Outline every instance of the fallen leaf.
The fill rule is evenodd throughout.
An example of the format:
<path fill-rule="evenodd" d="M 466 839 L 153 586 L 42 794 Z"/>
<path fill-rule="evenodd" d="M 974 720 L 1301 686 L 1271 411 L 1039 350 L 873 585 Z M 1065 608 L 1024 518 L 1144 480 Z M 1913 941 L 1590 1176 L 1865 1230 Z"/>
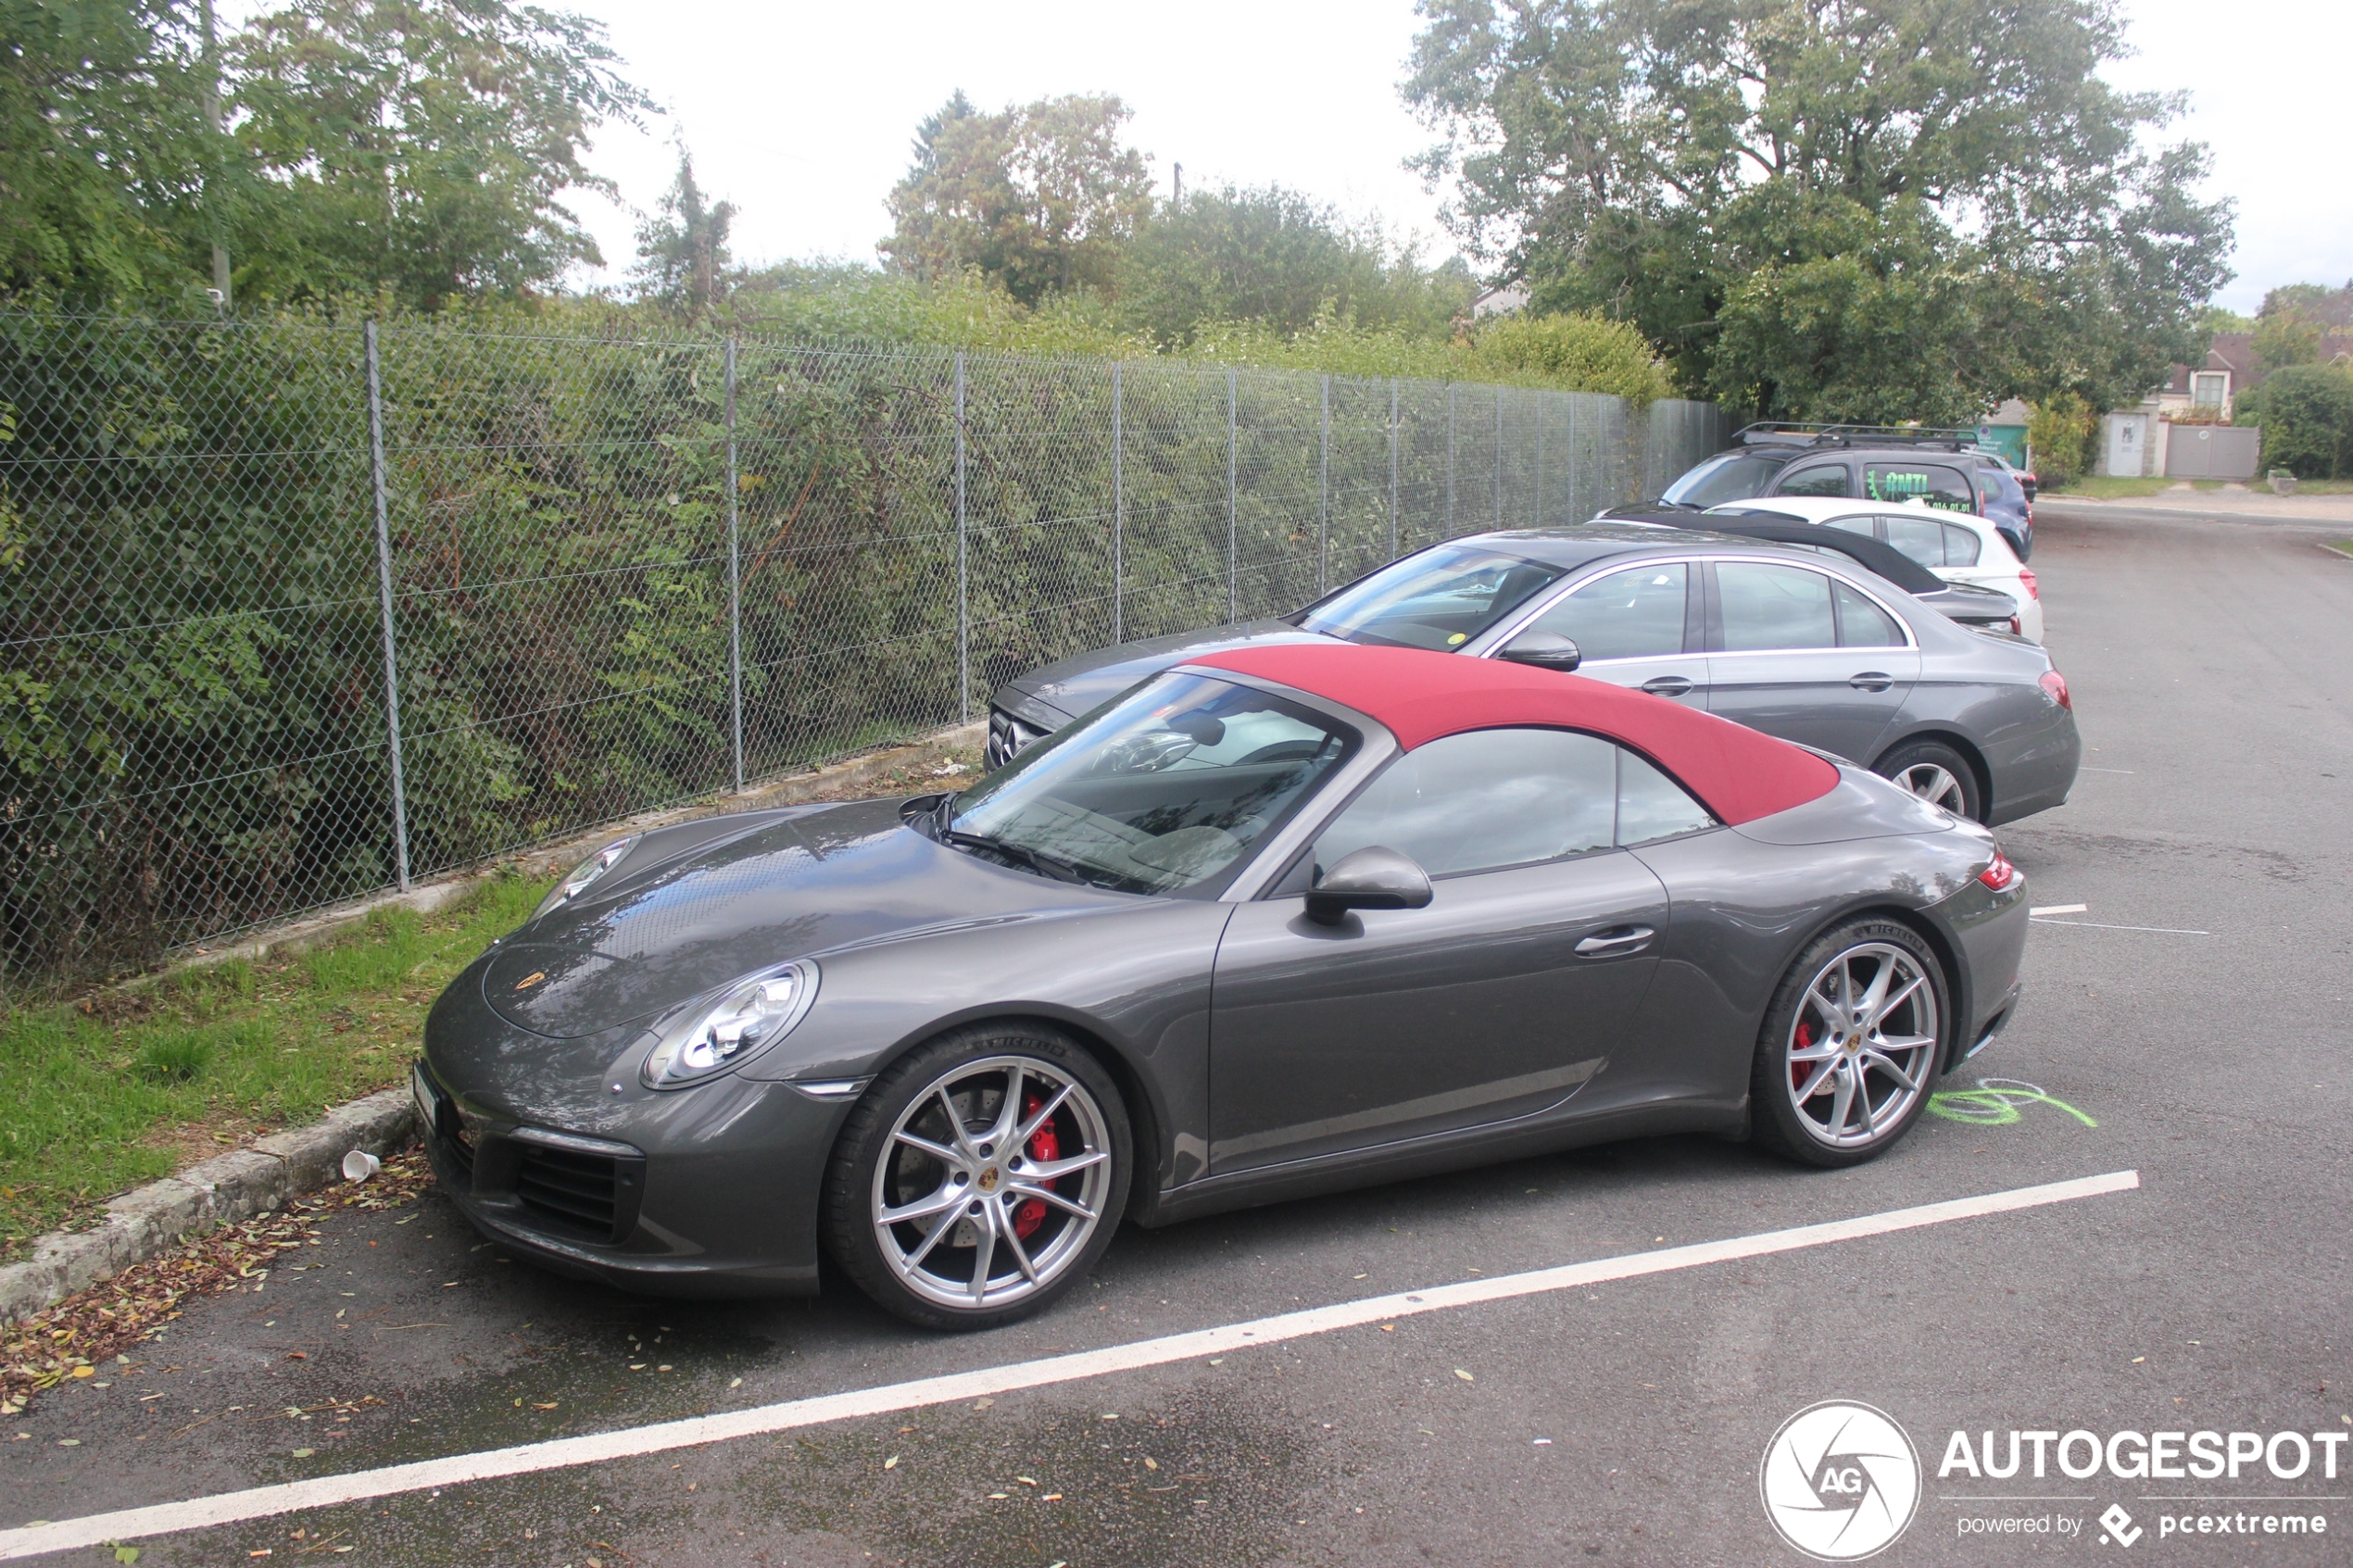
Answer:
<path fill-rule="evenodd" d="M 883 1466 L 884 1471 L 889 1471 L 895 1469 L 900 1462 L 900 1456 L 893 1455 L 887 1459 Z"/>
<path fill-rule="evenodd" d="M 114 1549 L 115 1561 L 119 1563 L 125 1564 L 135 1563 L 141 1553 L 140 1549 L 132 1546 L 117 1545 Z"/>
<path fill-rule="evenodd" d="M 740 1387 L 744 1380 L 739 1376 L 733 1379 L 727 1386 L 731 1389 Z"/>
<path fill-rule="evenodd" d="M 2132 1358 L 2132 1364 L 2141 1364 L 2145 1362 L 2146 1359 L 2145 1356 Z"/>
<path fill-rule="evenodd" d="M 307 1361 L 307 1353 L 296 1351 L 288 1353 L 285 1359 L 291 1361 Z"/>
<path fill-rule="evenodd" d="M 1040 1484 L 1034 1478 L 1025 1475 L 1017 1475 L 1015 1479 L 1017 1483 L 1035 1487 Z"/>
<path fill-rule="evenodd" d="M 94 1368 L 88 1365 L 82 1365 L 74 1368 L 70 1375 L 75 1378 L 87 1378 L 94 1375 Z"/>
<path fill-rule="evenodd" d="M 76 1438 L 65 1438 L 57 1440 L 57 1446 L 66 1447 L 81 1447 L 81 1440 Z"/>
<path fill-rule="evenodd" d="M 971 1408 L 975 1411 L 982 1411 L 989 1408 L 996 1402 L 990 1398 L 982 1398 L 975 1401 Z"/>
<path fill-rule="evenodd" d="M 1003 1500 L 1008 1498 L 1008 1494 L 1001 1492 L 993 1492 L 987 1495 L 990 1500 Z"/>
<path fill-rule="evenodd" d="M 554 1401 L 541 1403 L 535 1402 L 531 1408 L 542 1411 L 550 1411 L 558 1408 L 560 1402 Z"/>
<path fill-rule="evenodd" d="M 292 1450 L 292 1457 L 299 1459 L 306 1459 L 313 1456 L 315 1450 L 308 1448 L 299 1448 Z"/>
<path fill-rule="evenodd" d="M 670 1364 L 661 1364 L 656 1367 L 657 1373 L 670 1373 L 675 1369 Z"/>
<path fill-rule="evenodd" d="M 1381 1324 L 1381 1332 L 1394 1332 L 1396 1326 L 1394 1323 Z"/>
<path fill-rule="evenodd" d="M 1453 1374 L 1457 1378 L 1467 1383 L 1476 1382 L 1475 1377 L 1466 1370 L 1455 1368 Z"/>
<path fill-rule="evenodd" d="M 1041 1500 L 1048 1501 L 1063 1500 L 1063 1494 L 1059 1493 L 1044 1494 Z"/>
<path fill-rule="evenodd" d="M 1146 1457 L 1143 1461 L 1148 1470 L 1156 1471 L 1159 1467 L 1153 1459 Z"/>

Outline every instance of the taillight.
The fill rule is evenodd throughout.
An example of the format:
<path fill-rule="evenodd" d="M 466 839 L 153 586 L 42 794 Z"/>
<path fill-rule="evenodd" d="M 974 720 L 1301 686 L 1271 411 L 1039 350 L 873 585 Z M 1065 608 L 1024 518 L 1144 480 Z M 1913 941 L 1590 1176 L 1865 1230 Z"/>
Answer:
<path fill-rule="evenodd" d="M 2067 682 L 2061 673 L 2052 669 L 2040 676 L 2038 684 L 2058 706 L 2071 711 L 2071 700 Z"/>
<path fill-rule="evenodd" d="M 2009 629 L 2014 634 L 2022 635 L 2021 617 L 2015 615 L 2010 618 L 2008 624 Z"/>
<path fill-rule="evenodd" d="M 2019 570 L 2019 577 L 2030 598 L 2039 600 L 2038 580 L 2031 569 L 2021 565 Z"/>
<path fill-rule="evenodd" d="M 2024 880 L 2022 872 L 1997 849 L 1990 865 L 1979 873 L 1978 880 L 1994 892 L 2001 893 L 2009 891 Z"/>

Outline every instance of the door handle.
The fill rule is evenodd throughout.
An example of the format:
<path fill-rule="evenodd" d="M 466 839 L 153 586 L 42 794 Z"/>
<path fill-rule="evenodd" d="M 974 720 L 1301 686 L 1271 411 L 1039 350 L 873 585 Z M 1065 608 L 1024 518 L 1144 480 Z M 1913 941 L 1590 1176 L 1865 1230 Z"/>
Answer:
<path fill-rule="evenodd" d="M 1620 926 L 1590 935 L 1576 944 L 1575 953 L 1586 957 L 1623 956 L 1640 951 L 1649 944 L 1655 933 L 1653 928 L 1639 926 Z"/>
<path fill-rule="evenodd" d="M 1848 684 L 1853 688 L 1867 692 L 1883 692 L 1891 688 L 1894 681 L 1890 675 L 1878 671 L 1864 671 L 1852 676 Z"/>
<path fill-rule="evenodd" d="M 1692 688 L 1692 683 L 1687 678 L 1671 675 L 1662 675 L 1644 682 L 1640 689 L 1649 694 L 1670 697 L 1678 697 L 1687 695 Z"/>

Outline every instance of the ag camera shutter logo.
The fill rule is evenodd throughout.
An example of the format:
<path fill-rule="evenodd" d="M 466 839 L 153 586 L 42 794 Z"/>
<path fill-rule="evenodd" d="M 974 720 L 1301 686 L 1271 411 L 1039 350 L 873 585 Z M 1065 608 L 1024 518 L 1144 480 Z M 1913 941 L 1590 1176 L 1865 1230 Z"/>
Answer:
<path fill-rule="evenodd" d="M 1760 1496 L 1768 1519 L 1788 1546 L 1817 1561 L 1842 1562 L 1869 1558 L 1895 1541 L 1912 1523 L 1921 1497 L 1922 1466 L 1910 1438 L 1891 1417 L 1870 1406 L 1842 1400 L 1825 1400 L 1805 1409 L 1786 1421 L 1768 1443 L 1759 1471 Z"/>

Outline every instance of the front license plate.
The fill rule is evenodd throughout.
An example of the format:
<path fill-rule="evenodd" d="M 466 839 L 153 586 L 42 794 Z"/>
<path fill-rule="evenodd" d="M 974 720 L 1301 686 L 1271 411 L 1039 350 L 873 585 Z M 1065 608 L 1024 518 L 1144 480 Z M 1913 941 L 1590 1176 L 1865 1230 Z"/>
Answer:
<path fill-rule="evenodd" d="M 412 1066 L 411 1086 L 413 1098 L 421 1124 L 421 1132 L 428 1136 L 438 1130 L 438 1097 L 421 1065 Z"/>

